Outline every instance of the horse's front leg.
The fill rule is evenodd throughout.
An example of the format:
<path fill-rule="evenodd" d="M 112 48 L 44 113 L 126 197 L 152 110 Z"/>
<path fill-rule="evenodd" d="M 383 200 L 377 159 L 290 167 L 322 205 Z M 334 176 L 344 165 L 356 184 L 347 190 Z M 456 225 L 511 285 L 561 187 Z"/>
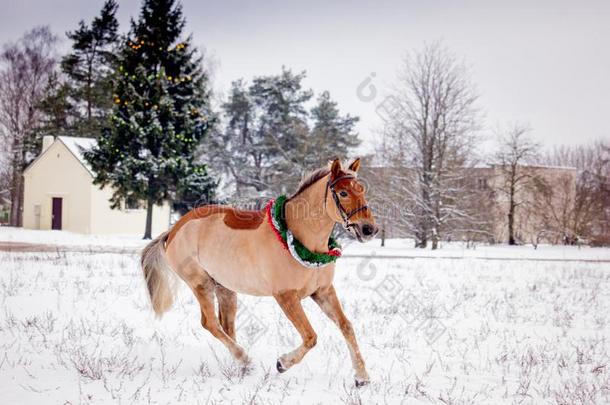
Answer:
<path fill-rule="evenodd" d="M 283 355 L 277 360 L 276 367 L 279 372 L 284 372 L 293 365 L 301 361 L 307 352 L 316 345 L 317 336 L 307 318 L 301 304 L 301 300 L 296 291 L 291 290 L 274 295 L 274 297 L 287 317 L 296 328 L 302 339 L 302 344 L 296 349 Z"/>
<path fill-rule="evenodd" d="M 339 327 L 347 343 L 349 349 L 353 367 L 355 371 L 355 383 L 358 388 L 370 382 L 366 369 L 365 364 L 359 349 L 351 323 L 345 315 L 338 299 L 333 285 L 332 284 L 316 291 L 311 297 L 320 307 L 325 314 Z"/>

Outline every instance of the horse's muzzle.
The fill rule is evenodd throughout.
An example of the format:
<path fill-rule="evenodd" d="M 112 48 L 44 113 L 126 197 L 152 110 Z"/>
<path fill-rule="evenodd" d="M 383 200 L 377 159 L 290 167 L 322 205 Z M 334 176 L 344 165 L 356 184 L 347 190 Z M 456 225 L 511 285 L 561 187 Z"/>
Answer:
<path fill-rule="evenodd" d="M 374 224 L 370 223 L 355 223 L 352 228 L 356 237 L 360 242 L 364 242 L 369 240 L 375 237 L 379 230 L 378 226 Z"/>

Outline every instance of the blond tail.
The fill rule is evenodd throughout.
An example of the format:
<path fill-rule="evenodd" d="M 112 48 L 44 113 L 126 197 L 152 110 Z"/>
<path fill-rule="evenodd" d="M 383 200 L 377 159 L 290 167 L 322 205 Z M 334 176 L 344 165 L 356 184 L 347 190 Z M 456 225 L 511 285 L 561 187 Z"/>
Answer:
<path fill-rule="evenodd" d="M 167 231 L 155 239 L 150 242 L 143 250 L 141 256 L 141 263 L 151 302 L 154 311 L 159 318 L 163 313 L 170 309 L 174 301 L 177 285 L 177 278 L 175 274 L 168 264 L 165 255 L 164 243 L 167 237 Z"/>

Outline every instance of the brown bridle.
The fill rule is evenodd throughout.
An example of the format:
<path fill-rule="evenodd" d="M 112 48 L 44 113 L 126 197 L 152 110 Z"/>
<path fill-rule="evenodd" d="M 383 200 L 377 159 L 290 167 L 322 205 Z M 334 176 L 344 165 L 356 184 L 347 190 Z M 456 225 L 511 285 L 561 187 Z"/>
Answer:
<path fill-rule="evenodd" d="M 325 192 L 324 204 L 326 210 L 326 202 L 329 188 L 330 189 L 333 199 L 342 219 L 344 228 L 347 229 L 356 225 L 356 224 L 349 222 L 350 218 L 359 212 L 364 210 L 368 208 L 366 204 L 348 212 L 342 205 L 338 196 L 334 188 L 337 183 L 342 180 L 349 179 L 355 179 L 355 176 L 348 174 L 346 174 L 335 179 L 331 181 L 332 175 L 329 179 Z"/>

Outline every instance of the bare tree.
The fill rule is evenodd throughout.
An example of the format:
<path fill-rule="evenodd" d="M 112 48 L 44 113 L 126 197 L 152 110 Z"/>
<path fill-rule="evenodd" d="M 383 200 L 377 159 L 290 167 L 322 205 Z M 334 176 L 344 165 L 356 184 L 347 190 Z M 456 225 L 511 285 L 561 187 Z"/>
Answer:
<path fill-rule="evenodd" d="M 400 217 L 412 231 L 418 247 L 425 248 L 431 239 L 433 249 L 437 248 L 442 234 L 451 228 L 452 223 L 468 214 L 459 203 L 465 189 L 461 180 L 467 167 L 472 163 L 475 135 L 478 125 L 478 113 L 475 107 L 477 96 L 464 64 L 439 43 L 425 46 L 423 50 L 408 54 L 393 91 L 377 108 L 385 123 L 383 139 L 380 145 L 380 152 L 385 158 L 383 164 L 397 171 L 394 175 L 395 184 L 392 188 L 403 204 Z"/>
<path fill-rule="evenodd" d="M 7 211 L 9 204 L 7 204 L 9 200 L 10 194 L 10 170 L 8 162 L 8 157 L 6 144 L 2 141 L 0 144 L 0 224 L 6 223 L 8 218 Z"/>
<path fill-rule="evenodd" d="M 532 196 L 530 208 L 530 220 L 534 229 L 532 236 L 532 243 L 536 247 L 539 242 L 544 239 L 554 244 L 560 243 L 569 244 L 576 244 L 578 232 L 576 228 L 576 207 L 575 203 L 576 195 L 576 184 L 574 173 L 562 173 L 555 169 L 558 173 L 548 179 L 543 176 L 533 176 L 532 181 Z"/>
<path fill-rule="evenodd" d="M 516 245 L 515 230 L 515 219 L 517 208 L 526 203 L 524 198 L 527 194 L 524 190 L 531 185 L 532 173 L 523 167 L 524 164 L 531 163 L 538 153 L 539 145 L 533 141 L 528 137 L 529 129 L 526 125 L 515 124 L 501 140 L 500 148 L 496 156 L 497 166 L 500 173 L 500 179 L 498 187 L 498 192 L 505 195 L 508 200 L 507 205 L 508 241 L 509 245 Z"/>
<path fill-rule="evenodd" d="M 610 210 L 610 144 L 603 141 L 597 141 L 587 145 L 582 145 L 573 147 L 559 146 L 544 155 L 544 162 L 549 165 L 566 166 L 574 167 L 577 171 L 573 205 L 570 211 L 566 214 L 569 218 L 567 227 L 572 236 L 572 240 L 580 238 L 590 239 L 594 244 L 610 244 L 610 228 L 609 224 Z M 548 199 L 553 195 L 565 195 L 564 189 L 551 187 L 546 190 Z M 547 215 L 550 210 L 546 210 Z"/>
<path fill-rule="evenodd" d="M 54 53 L 55 45 L 57 40 L 48 27 L 37 27 L 25 33 L 23 37 L 15 43 L 10 43 L 5 45 L 0 56 L 0 135 L 2 140 L 8 148 L 8 165 L 10 169 L 10 195 L 11 203 L 10 224 L 14 226 L 21 226 L 22 222 L 23 196 L 23 179 L 22 174 L 24 169 L 31 159 L 28 153 L 35 141 L 35 135 L 33 131 L 41 117 L 41 113 L 37 107 L 44 95 L 44 91 L 56 64 Z"/>

